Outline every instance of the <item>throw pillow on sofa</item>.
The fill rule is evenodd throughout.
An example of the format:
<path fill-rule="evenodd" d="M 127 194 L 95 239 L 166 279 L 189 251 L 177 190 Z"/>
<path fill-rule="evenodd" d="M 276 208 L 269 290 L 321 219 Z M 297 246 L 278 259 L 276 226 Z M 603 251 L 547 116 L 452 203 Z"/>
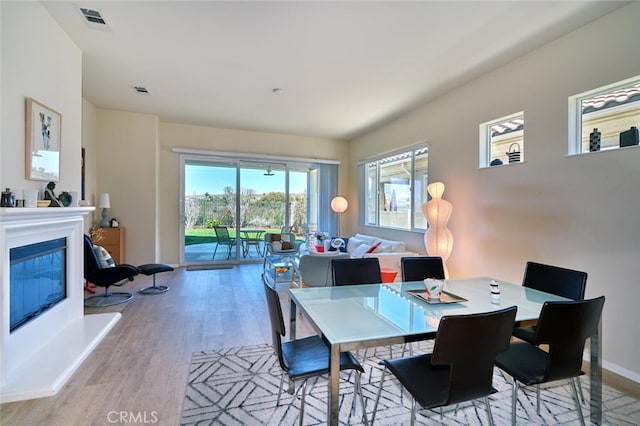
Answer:
<path fill-rule="evenodd" d="M 332 237 L 331 240 L 342 239 L 344 242 L 344 244 L 338 249 L 330 245 L 329 251 L 334 251 L 338 250 L 343 253 L 345 253 L 348 251 L 347 249 L 349 238 L 345 237 Z"/>
<path fill-rule="evenodd" d="M 378 241 L 372 245 L 366 252 L 367 253 L 372 253 L 377 252 L 382 242 Z"/>
<path fill-rule="evenodd" d="M 354 258 L 363 258 L 367 254 L 373 253 L 377 252 L 378 247 L 379 249 L 380 243 L 378 242 L 372 245 L 371 245 L 364 243 L 360 245 L 351 253 L 351 257 Z"/>
<path fill-rule="evenodd" d="M 354 237 L 350 237 L 347 243 L 347 252 L 352 253 L 361 245 L 366 243 L 363 241 Z"/>
<path fill-rule="evenodd" d="M 372 246 L 364 243 L 363 243 L 359 245 L 358 245 L 356 249 L 351 252 L 351 257 L 354 258 L 361 258 L 365 256 L 365 255 Z"/>

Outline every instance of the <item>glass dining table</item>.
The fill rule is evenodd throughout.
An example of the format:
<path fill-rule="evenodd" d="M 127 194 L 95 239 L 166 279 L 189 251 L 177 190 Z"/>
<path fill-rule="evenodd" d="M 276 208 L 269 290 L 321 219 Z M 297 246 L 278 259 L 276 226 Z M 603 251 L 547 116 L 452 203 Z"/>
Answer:
<path fill-rule="evenodd" d="M 440 304 L 428 301 L 415 294 L 416 290 L 425 290 L 423 281 L 349 286 L 297 288 L 289 289 L 291 298 L 290 327 L 291 339 L 295 339 L 297 310 L 301 311 L 318 333 L 329 343 L 331 352 L 330 373 L 328 391 L 328 425 L 338 425 L 339 353 L 365 348 L 434 339 L 440 319 L 444 316 L 494 311 L 514 305 L 518 307 L 516 321 L 537 320 L 544 302 L 568 300 L 562 297 L 505 282 L 499 281 L 500 296 L 491 295 L 490 282 L 495 281 L 488 277 L 464 279 L 446 280 L 444 290 L 454 297 L 441 299 Z M 590 388 L 591 422 L 600 425 L 602 408 L 601 393 L 601 354 L 600 341 L 601 327 L 597 335 L 591 338 L 591 384 Z"/>

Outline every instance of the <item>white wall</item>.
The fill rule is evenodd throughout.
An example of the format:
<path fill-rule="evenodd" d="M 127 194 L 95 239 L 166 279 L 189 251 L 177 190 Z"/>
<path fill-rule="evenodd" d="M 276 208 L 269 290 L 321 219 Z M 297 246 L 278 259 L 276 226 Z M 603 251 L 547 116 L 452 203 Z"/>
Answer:
<path fill-rule="evenodd" d="M 108 218 L 117 218 L 121 226 L 125 228 L 125 262 L 136 265 L 160 261 L 157 255 L 159 248 L 159 238 L 156 231 L 159 218 L 156 203 L 158 199 L 157 167 L 158 145 L 158 117 L 152 115 L 100 109 L 96 109 L 97 165 L 97 174 L 98 178 L 96 196 L 102 193 L 110 193 L 111 206 Z M 95 220 L 96 225 L 100 222 L 102 209 L 97 209 Z"/>
<path fill-rule="evenodd" d="M 454 249 L 448 264 L 452 277 L 485 275 L 520 283 L 526 260 L 532 260 L 588 271 L 587 297 L 607 296 L 603 318 L 603 334 L 605 367 L 640 382 L 640 310 L 636 307 L 640 296 L 637 265 L 640 252 L 640 148 L 567 157 L 568 131 L 568 96 L 640 74 L 640 52 L 637 42 L 640 38 L 640 3 L 636 2 L 559 39 L 444 95 L 413 112 L 351 143 L 350 192 L 354 207 L 357 193 L 356 162 L 370 156 L 423 140 L 430 140 L 429 181 L 443 181 L 446 186 L 444 197 L 452 202 L 454 210 L 449 226 L 454 236 Z M 485 169 L 478 169 L 478 127 L 480 123 L 522 110 L 525 115 L 525 163 Z M 393 233 L 423 251 L 422 235 L 398 232 Z M 356 208 L 349 209 L 351 226 L 357 225 Z M 376 231 L 360 227 L 370 233 Z"/>
<path fill-rule="evenodd" d="M 67 36 L 39 2 L 1 2 L 1 70 L 0 75 L 1 93 L 0 186 L 15 189 L 45 189 L 47 182 L 25 180 L 25 97 L 31 97 L 62 114 L 61 138 L 60 179 L 55 188 L 56 194 L 65 191 L 80 191 L 81 147 L 81 76 L 81 51 Z"/>

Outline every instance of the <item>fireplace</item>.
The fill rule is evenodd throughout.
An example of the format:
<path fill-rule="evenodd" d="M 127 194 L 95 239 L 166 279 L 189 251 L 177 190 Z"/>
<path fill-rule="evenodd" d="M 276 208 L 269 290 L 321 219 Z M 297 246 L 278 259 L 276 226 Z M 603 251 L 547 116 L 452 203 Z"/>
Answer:
<path fill-rule="evenodd" d="M 0 403 L 50 396 L 58 391 L 120 318 L 120 313 L 104 313 L 84 315 L 83 266 L 83 217 L 93 211 L 94 207 L 68 207 L 64 208 L 0 208 L 0 265 L 2 288 L 0 295 Z"/>
<path fill-rule="evenodd" d="M 66 298 L 66 238 L 53 239 L 10 249 L 10 334 L 47 311 Z"/>

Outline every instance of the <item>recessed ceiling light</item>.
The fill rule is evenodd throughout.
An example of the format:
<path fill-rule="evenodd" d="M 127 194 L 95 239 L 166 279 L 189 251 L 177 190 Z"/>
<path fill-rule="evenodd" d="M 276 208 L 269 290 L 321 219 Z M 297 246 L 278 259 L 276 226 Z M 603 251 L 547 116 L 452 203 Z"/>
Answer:
<path fill-rule="evenodd" d="M 146 95 L 150 95 L 150 92 L 145 87 L 141 86 L 132 86 L 133 89 L 136 93 Z"/>
<path fill-rule="evenodd" d="M 281 94 L 285 91 L 281 88 L 276 88 L 272 89 L 272 91 L 274 94 Z"/>

